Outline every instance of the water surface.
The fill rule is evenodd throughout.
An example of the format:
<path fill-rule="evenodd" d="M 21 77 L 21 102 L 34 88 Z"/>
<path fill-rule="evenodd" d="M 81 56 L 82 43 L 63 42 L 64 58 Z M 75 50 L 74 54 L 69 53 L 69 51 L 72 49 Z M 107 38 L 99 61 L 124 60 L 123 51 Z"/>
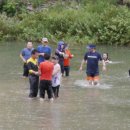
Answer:
<path fill-rule="evenodd" d="M 71 49 L 75 56 L 76 57 L 72 60 L 71 69 L 71 76 L 68 78 L 63 78 L 63 83 L 60 89 L 60 98 L 56 100 L 52 104 L 46 101 L 42 104 L 39 99 L 33 100 L 28 99 L 29 84 L 27 79 L 21 79 L 22 71 L 22 63 L 19 57 L 19 53 L 24 44 L 20 43 L 1 43 L 0 46 L 0 91 L 0 130 L 75 130 L 129 130 L 130 128 L 130 79 L 128 76 L 128 70 L 130 67 L 130 52 L 129 48 L 117 47 L 107 47 L 99 46 L 98 49 L 102 52 L 108 52 L 113 63 L 108 65 L 107 68 L 108 68 L 106 72 L 101 72 L 101 82 L 99 86 L 94 88 L 87 85 L 85 79 L 85 71 L 80 71 L 78 70 L 85 51 L 85 47 L 71 46 Z"/>

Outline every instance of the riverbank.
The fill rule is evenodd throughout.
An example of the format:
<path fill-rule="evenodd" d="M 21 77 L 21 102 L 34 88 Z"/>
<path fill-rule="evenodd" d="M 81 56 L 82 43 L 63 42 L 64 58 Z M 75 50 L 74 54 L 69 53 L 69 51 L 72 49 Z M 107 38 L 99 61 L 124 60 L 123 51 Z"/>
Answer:
<path fill-rule="evenodd" d="M 52 42 L 56 42 L 61 39 L 67 42 L 72 44 L 76 43 L 81 44 L 85 44 L 91 42 L 93 42 L 97 44 L 110 45 L 114 45 L 118 46 L 129 45 L 130 41 L 130 13 L 129 9 L 125 6 L 121 6 L 117 5 L 113 2 L 105 0 L 99 0 L 101 1 L 92 2 L 88 1 L 90 2 L 84 4 L 80 4 L 75 2 L 70 2 L 69 4 L 57 2 L 54 5 L 39 11 L 28 12 L 24 12 L 20 14 L 18 14 L 13 17 L 9 17 L 5 14 L 1 14 L 0 17 L 0 40 L 13 40 L 11 41 L 20 40 L 26 40 L 39 41 L 44 35 L 44 37 L 48 37 Z"/>

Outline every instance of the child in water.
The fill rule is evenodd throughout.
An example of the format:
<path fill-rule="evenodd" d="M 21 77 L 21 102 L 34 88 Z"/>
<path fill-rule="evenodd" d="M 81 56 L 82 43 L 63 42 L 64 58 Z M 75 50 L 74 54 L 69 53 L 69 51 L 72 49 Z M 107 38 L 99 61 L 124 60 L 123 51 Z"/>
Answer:
<path fill-rule="evenodd" d="M 59 97 L 59 90 L 61 79 L 61 69 L 59 63 L 58 64 L 59 60 L 58 57 L 54 56 L 53 58 L 52 56 L 52 62 L 54 65 L 53 75 L 51 76 L 53 76 L 52 79 L 52 88 L 54 97 L 57 98 Z"/>
<path fill-rule="evenodd" d="M 108 53 L 103 53 L 102 58 L 105 63 L 112 63 L 112 61 L 110 61 Z"/>
<path fill-rule="evenodd" d="M 64 62 L 64 68 L 65 76 L 69 76 L 70 68 L 70 59 L 74 57 L 73 53 L 72 55 L 69 49 L 67 44 L 65 44 L 65 49 Z"/>

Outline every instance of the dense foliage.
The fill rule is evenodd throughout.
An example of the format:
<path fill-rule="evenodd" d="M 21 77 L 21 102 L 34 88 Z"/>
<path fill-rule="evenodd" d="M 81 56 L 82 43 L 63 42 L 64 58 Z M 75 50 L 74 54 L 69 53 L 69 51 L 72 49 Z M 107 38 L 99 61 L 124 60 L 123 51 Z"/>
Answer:
<path fill-rule="evenodd" d="M 18 9 L 14 11 L 16 14 L 5 13 L 0 14 L 0 39 L 11 40 L 21 40 L 19 39 L 27 40 L 31 40 L 35 41 L 41 39 L 44 35 L 54 42 L 61 39 L 71 43 L 78 43 L 82 44 L 92 42 L 99 44 L 118 45 L 128 45 L 130 42 L 130 11 L 126 6 L 122 6 L 116 5 L 116 1 L 112 0 L 82 0 L 78 0 L 75 2 L 58 2 L 54 5 L 40 11 L 27 12 L 25 8 L 25 3 L 21 5 L 23 9 Z M 9 9 L 4 7 L 4 11 Z M 8 15 L 14 17 L 7 17 Z M 12 6 L 12 11 L 14 8 Z"/>

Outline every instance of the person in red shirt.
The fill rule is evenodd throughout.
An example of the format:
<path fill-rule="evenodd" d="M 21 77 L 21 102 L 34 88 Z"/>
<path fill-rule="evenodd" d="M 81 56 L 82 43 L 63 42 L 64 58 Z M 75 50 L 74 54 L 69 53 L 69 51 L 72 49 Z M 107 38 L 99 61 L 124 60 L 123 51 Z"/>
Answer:
<path fill-rule="evenodd" d="M 69 76 L 70 68 L 70 59 L 74 57 L 73 53 L 72 55 L 69 49 L 67 43 L 65 46 L 65 50 L 64 63 L 64 68 L 65 76 Z"/>
<path fill-rule="evenodd" d="M 54 66 L 54 64 L 53 63 L 49 61 L 50 57 L 50 55 L 46 54 L 44 56 L 45 61 L 41 63 L 39 67 L 40 81 L 40 87 L 39 85 L 40 89 L 40 100 L 43 101 L 44 101 L 45 95 L 45 91 L 47 91 L 48 96 L 49 100 L 53 101 L 51 100 L 53 100 L 52 91 L 52 84 L 51 80 L 52 82 L 52 77 Z"/>

